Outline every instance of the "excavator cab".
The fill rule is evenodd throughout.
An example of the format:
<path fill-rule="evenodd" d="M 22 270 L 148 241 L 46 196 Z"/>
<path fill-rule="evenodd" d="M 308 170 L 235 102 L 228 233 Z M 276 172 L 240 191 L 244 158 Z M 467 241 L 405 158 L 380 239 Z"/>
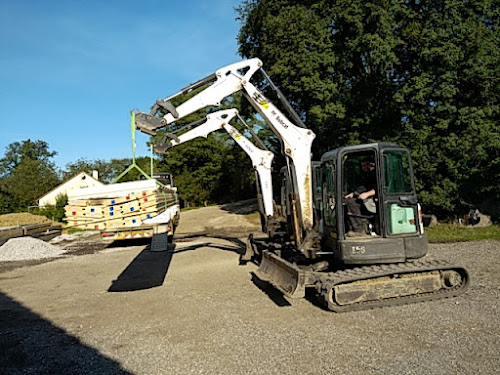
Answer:
<path fill-rule="evenodd" d="M 399 262 L 422 257 L 427 253 L 427 239 L 424 232 L 414 184 L 412 166 L 409 151 L 394 144 L 386 143 L 376 143 L 338 148 L 323 155 L 320 166 L 320 172 L 315 173 L 315 191 L 320 190 L 322 195 L 322 208 L 320 212 L 320 231 L 323 239 L 322 247 L 331 250 L 335 258 L 347 264 L 365 264 Z M 361 192 L 375 189 L 375 195 L 364 201 L 358 200 L 360 210 L 354 214 L 347 211 L 346 204 L 346 196 L 353 192 L 354 198 Z M 349 225 L 352 220 L 363 224 L 363 232 L 360 236 L 348 237 Z"/>

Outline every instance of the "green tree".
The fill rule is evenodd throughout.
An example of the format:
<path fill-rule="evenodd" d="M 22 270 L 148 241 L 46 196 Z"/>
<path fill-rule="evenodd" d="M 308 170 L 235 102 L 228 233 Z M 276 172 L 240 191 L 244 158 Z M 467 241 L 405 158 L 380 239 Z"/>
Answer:
<path fill-rule="evenodd" d="M 292 0 L 245 0 L 238 10 L 241 27 L 239 35 L 240 54 L 245 57 L 261 57 L 264 67 L 308 125 L 317 135 L 313 150 L 316 157 L 328 150 L 343 145 L 382 141 L 394 141 L 411 149 L 414 162 L 419 194 L 425 209 L 445 216 L 483 203 L 483 210 L 494 214 L 494 203 L 499 201 L 500 97 L 500 65 L 499 2 L 490 0 L 466 1 L 446 0 L 432 1 L 359 1 L 347 2 L 335 0 L 302 1 Z"/>
<path fill-rule="evenodd" d="M 254 180 L 250 159 L 223 133 L 210 134 L 207 139 L 199 138 L 173 148 L 159 163 L 159 170 L 168 171 L 174 175 L 175 183 L 178 187 L 179 197 L 186 203 L 190 205 L 202 205 L 206 203 L 221 203 L 237 199 L 248 198 L 253 192 L 252 184 Z"/>
<path fill-rule="evenodd" d="M 21 143 L 16 142 L 9 145 L 4 156 L 0 161 L 0 207 L 3 213 L 26 210 L 28 206 L 36 204 L 37 199 L 55 187 L 59 182 L 58 176 L 55 165 L 51 159 L 56 155 L 56 151 L 50 151 L 47 143 L 43 141 L 32 141 L 28 139 Z"/>
<path fill-rule="evenodd" d="M 74 162 L 67 163 L 63 175 L 63 180 L 66 180 L 76 175 L 81 172 L 85 172 L 91 175 L 93 170 L 97 170 L 99 173 L 99 180 L 108 183 L 110 183 L 126 169 L 132 162 L 132 158 L 115 158 L 108 160 L 99 159 L 91 160 L 85 158 L 81 158 Z M 136 157 L 136 163 L 141 169 L 147 173 L 150 173 L 150 157 Z M 119 182 L 133 181 L 138 179 L 140 174 L 136 169 L 133 169 L 125 176 Z"/>
<path fill-rule="evenodd" d="M 60 222 L 63 222 L 65 217 L 65 207 L 68 203 L 68 198 L 66 194 L 61 194 L 56 197 L 56 204 L 53 206 L 48 206 L 40 208 L 33 212 L 37 214 L 43 215 L 52 220 Z"/>

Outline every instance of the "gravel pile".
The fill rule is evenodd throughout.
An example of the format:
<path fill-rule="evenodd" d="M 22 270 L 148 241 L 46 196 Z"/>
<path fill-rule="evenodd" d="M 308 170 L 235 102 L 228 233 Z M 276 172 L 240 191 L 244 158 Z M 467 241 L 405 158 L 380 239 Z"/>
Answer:
<path fill-rule="evenodd" d="M 0 261 L 11 261 L 34 260 L 56 257 L 65 252 L 58 247 L 50 244 L 42 240 L 29 237 L 19 237 L 17 238 L 12 238 L 0 247 Z"/>

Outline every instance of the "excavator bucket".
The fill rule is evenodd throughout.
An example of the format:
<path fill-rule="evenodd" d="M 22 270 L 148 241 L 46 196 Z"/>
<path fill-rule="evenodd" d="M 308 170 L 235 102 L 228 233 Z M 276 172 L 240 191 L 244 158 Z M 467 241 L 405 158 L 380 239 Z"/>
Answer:
<path fill-rule="evenodd" d="M 305 272 L 301 270 L 295 265 L 287 261 L 268 251 L 263 251 L 260 266 L 256 273 L 259 278 L 270 283 L 285 295 L 291 298 L 301 298 L 305 296 Z"/>

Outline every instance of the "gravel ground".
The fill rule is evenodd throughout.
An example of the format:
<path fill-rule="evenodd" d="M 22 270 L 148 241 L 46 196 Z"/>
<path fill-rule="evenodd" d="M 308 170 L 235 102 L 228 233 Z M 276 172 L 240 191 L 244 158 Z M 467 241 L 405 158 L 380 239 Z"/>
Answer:
<path fill-rule="evenodd" d="M 100 235 L 99 231 L 81 231 L 71 234 L 63 234 L 53 238 L 49 241 L 52 244 L 58 244 L 58 245 L 62 243 L 73 241 L 84 238 L 93 237 L 97 237 Z"/>
<path fill-rule="evenodd" d="M 499 300 L 500 292 L 499 241 L 431 245 L 429 257 L 465 265 L 471 273 L 472 283 L 468 292 L 460 297 L 446 300 L 343 314 L 331 313 L 320 308 L 310 295 L 307 299 L 289 300 L 253 276 L 256 265 L 238 266 L 238 253 L 242 251 L 244 237 L 230 237 L 232 225 L 240 232 L 245 225 L 240 216 L 230 211 L 209 208 L 183 213 L 175 245 L 169 252 L 151 253 L 142 243 L 124 247 L 110 247 L 80 256 L 68 256 L 51 262 L 2 272 L 0 263 L 0 374 L 47 374 L 58 373 L 81 374 L 331 374 L 335 372 L 345 374 L 497 374 L 500 367 L 500 319 Z M 211 235 L 202 233 L 211 228 Z"/>

